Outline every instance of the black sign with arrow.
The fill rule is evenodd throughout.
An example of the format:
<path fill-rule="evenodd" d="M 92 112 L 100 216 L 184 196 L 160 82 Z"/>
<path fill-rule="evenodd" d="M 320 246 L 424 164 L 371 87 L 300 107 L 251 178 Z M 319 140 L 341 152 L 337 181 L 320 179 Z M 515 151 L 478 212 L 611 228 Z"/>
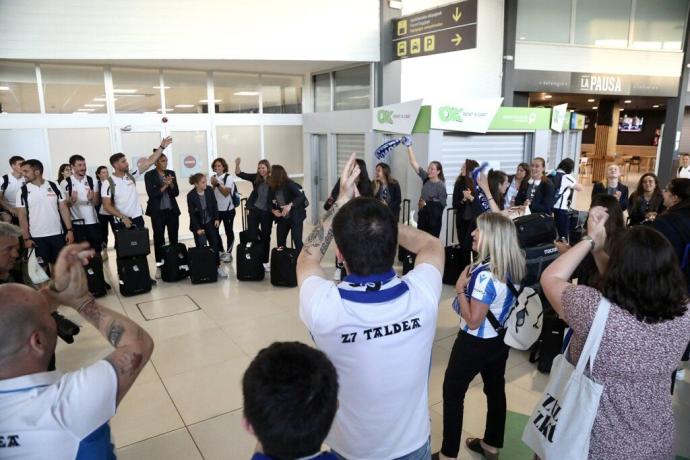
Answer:
<path fill-rule="evenodd" d="M 437 8 L 424 11 L 394 20 L 393 56 L 394 60 L 476 48 L 477 35 L 477 0 L 467 0 L 462 2 L 450 4 Z"/>

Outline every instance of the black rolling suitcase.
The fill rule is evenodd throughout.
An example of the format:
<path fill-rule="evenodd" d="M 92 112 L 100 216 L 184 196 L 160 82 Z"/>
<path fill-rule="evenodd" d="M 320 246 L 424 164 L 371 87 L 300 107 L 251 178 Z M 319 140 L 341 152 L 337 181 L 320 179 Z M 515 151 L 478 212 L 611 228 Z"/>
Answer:
<path fill-rule="evenodd" d="M 115 232 L 115 246 L 117 257 L 122 258 L 137 256 L 144 256 L 150 254 L 150 242 L 148 230 L 147 228 L 135 228 L 133 227 L 129 229 L 124 228 Z"/>
<path fill-rule="evenodd" d="M 568 241 L 571 246 L 576 244 L 579 242 L 586 232 L 586 223 L 588 212 L 586 211 L 580 211 L 572 209 L 568 210 L 569 220 L 569 236 Z"/>
<path fill-rule="evenodd" d="M 399 246 L 398 257 L 402 264 L 402 274 L 404 275 L 413 269 L 415 264 L 416 254 L 409 251 L 401 246 Z M 411 203 L 409 199 L 404 199 L 402 207 L 403 216 L 402 223 L 405 224 L 410 225 L 410 209 Z"/>
<path fill-rule="evenodd" d="M 147 258 L 145 255 L 117 259 L 117 269 L 118 271 L 120 294 L 126 297 L 145 293 L 150 291 L 152 285 Z"/>
<path fill-rule="evenodd" d="M 187 250 L 189 266 L 189 276 L 192 284 L 212 283 L 217 281 L 218 275 L 218 266 L 216 260 L 216 253 L 211 247 L 207 246 L 192 248 Z"/>
<path fill-rule="evenodd" d="M 272 285 L 283 287 L 297 287 L 296 265 L 299 252 L 293 248 L 280 247 L 272 249 L 270 264 L 271 268 L 270 273 L 270 281 Z"/>
<path fill-rule="evenodd" d="M 265 271 L 262 260 L 263 248 L 261 242 L 249 243 L 237 245 L 236 262 L 236 275 L 238 280 L 243 281 L 260 281 L 264 279 L 265 275 Z"/>
<path fill-rule="evenodd" d="M 552 262 L 558 258 L 560 254 L 554 243 L 548 243 L 528 248 L 524 248 L 526 263 L 526 269 L 525 276 L 521 285 L 528 286 L 535 288 L 538 284 L 542 273 Z"/>
<path fill-rule="evenodd" d="M 163 257 L 163 264 L 161 267 L 161 279 L 166 282 L 174 282 L 182 280 L 189 276 L 189 263 L 187 247 L 182 243 L 176 243 L 178 244 L 167 245 L 162 247 Z"/>
<path fill-rule="evenodd" d="M 543 373 L 549 373 L 552 367 L 553 361 L 557 355 L 561 353 L 563 346 L 564 333 L 567 325 L 564 321 L 559 318 L 553 310 L 544 311 L 543 320 L 543 327 L 539 339 L 532 348 L 529 359 L 530 362 L 537 363 L 538 370 Z"/>
<path fill-rule="evenodd" d="M 454 236 L 454 219 L 451 219 L 451 211 L 454 215 L 455 209 L 449 208 L 446 213 L 447 219 L 445 241 L 446 239 L 445 254 L 445 258 L 444 271 L 442 280 L 443 284 L 455 285 L 465 267 L 470 264 L 471 258 L 471 248 L 463 248 L 458 244 L 453 244 Z M 451 237 L 449 241 L 448 237 L 448 228 L 451 227 Z"/>
<path fill-rule="evenodd" d="M 553 243 L 557 237 L 555 222 L 552 216 L 542 213 L 536 213 L 514 219 L 514 221 L 517 231 L 518 242 L 521 248 L 532 247 L 547 243 Z"/>

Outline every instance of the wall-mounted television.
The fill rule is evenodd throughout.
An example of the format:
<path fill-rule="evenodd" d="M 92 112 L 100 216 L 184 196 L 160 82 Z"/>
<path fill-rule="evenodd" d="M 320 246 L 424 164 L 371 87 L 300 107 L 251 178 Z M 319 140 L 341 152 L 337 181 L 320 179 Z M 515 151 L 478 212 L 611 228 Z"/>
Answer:
<path fill-rule="evenodd" d="M 644 122 L 644 117 L 634 115 L 630 115 L 626 114 L 619 117 L 619 126 L 618 128 L 620 132 L 641 132 L 643 128 Z"/>

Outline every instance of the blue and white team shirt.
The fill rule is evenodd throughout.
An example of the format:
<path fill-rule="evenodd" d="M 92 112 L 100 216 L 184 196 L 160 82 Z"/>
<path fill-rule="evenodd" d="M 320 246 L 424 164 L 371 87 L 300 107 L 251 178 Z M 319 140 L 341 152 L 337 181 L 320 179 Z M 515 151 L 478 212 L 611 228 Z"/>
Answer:
<path fill-rule="evenodd" d="M 107 421 L 115 415 L 118 379 L 115 370 L 108 361 L 101 360 L 92 365 L 64 375 L 58 371 L 36 373 L 0 381 L 0 459 L 20 459 L 83 460 L 90 459 L 115 460 Z"/>
<path fill-rule="evenodd" d="M 490 310 L 498 320 L 500 324 L 504 323 L 511 308 L 514 303 L 514 296 L 503 281 L 497 279 L 490 271 L 488 262 L 477 266 L 471 272 L 471 277 L 466 290 L 466 295 L 468 299 L 472 299 L 488 305 Z M 471 335 L 481 338 L 492 338 L 497 337 L 497 333 L 486 317 L 478 329 L 471 330 L 465 321 L 461 316 L 461 326 L 462 330 Z"/>

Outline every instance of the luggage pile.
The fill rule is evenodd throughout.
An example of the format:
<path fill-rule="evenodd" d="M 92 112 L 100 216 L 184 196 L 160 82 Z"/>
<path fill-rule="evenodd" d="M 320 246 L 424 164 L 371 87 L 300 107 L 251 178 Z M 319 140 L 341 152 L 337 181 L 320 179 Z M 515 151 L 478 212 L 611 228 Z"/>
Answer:
<path fill-rule="evenodd" d="M 119 280 L 119 287 L 121 295 L 127 297 L 149 292 L 152 286 L 147 257 L 150 252 L 150 242 L 148 229 L 144 228 L 139 229 L 135 228 L 117 230 L 115 234 L 115 246 L 117 258 L 117 268 Z"/>

